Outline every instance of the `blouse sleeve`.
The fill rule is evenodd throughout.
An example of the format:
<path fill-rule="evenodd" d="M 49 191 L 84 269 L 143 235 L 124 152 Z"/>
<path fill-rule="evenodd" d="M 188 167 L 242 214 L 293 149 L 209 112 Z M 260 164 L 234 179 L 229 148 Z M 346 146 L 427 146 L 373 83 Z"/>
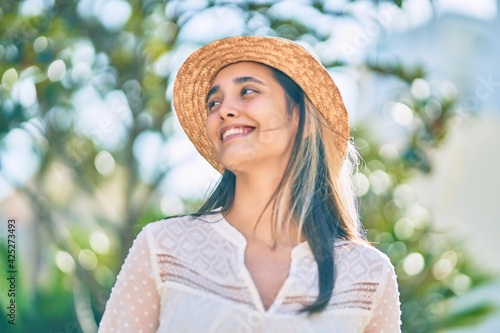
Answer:
<path fill-rule="evenodd" d="M 399 292 L 394 268 L 387 258 L 387 266 L 382 273 L 383 278 L 381 282 L 377 297 L 372 313 L 372 317 L 366 328 L 365 332 L 370 333 L 397 333 L 401 332 Z"/>
<path fill-rule="evenodd" d="M 111 292 L 110 298 L 106 305 L 105 311 L 100 323 L 98 333 L 107 333 L 116 332 L 125 333 L 132 332 L 137 333 L 156 332 L 159 322 L 160 299 L 151 262 L 151 255 L 147 239 L 146 230 L 142 230 L 134 241 L 132 246 L 119 273 L 115 284 Z"/>

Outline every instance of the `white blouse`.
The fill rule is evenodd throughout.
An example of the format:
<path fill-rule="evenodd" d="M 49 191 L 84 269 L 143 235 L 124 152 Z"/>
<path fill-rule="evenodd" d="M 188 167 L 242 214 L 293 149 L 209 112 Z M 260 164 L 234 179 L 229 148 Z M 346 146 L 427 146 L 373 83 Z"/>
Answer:
<path fill-rule="evenodd" d="M 343 332 L 400 332 L 400 312 L 399 295 L 393 266 L 384 254 L 367 244 L 338 241 L 334 244 L 337 274 L 333 296 L 324 312 L 310 316 L 305 313 L 297 313 L 303 306 L 315 300 L 318 294 L 318 278 L 317 265 L 307 241 L 292 249 L 290 271 L 273 304 L 266 311 L 255 285 L 244 263 L 246 241 L 243 235 L 233 227 L 219 214 L 196 218 L 189 216 L 158 221 L 145 226 L 135 240 L 119 274 L 100 324 L 99 332 L 135 332 L 203 333 L 284 332 Z"/>

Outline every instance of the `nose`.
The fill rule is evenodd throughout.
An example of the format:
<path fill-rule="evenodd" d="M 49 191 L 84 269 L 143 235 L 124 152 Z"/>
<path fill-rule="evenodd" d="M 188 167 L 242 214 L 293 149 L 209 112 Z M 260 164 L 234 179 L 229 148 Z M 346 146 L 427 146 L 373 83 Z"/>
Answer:
<path fill-rule="evenodd" d="M 239 113 L 237 104 L 236 102 L 226 98 L 222 103 L 219 112 L 219 116 L 221 120 L 223 120 L 227 118 L 232 118 L 237 117 Z"/>

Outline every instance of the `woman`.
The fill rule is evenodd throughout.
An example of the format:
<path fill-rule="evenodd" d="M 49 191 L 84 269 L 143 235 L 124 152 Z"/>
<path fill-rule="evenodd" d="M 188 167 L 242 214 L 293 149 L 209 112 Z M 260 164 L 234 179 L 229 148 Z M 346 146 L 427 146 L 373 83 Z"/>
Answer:
<path fill-rule="evenodd" d="M 137 237 L 117 279 L 100 326 L 100 332 L 400 332 L 398 291 L 393 267 L 387 257 L 364 241 L 359 223 L 350 179 L 353 163 L 349 163 L 350 147 L 347 114 L 338 89 L 326 70 L 310 53 L 296 43 L 284 39 L 246 36 L 223 39 L 210 44 L 193 53 L 179 70 L 174 87 L 174 105 L 182 126 L 197 149 L 222 175 L 221 181 L 197 214 L 164 220 L 147 225 Z"/>

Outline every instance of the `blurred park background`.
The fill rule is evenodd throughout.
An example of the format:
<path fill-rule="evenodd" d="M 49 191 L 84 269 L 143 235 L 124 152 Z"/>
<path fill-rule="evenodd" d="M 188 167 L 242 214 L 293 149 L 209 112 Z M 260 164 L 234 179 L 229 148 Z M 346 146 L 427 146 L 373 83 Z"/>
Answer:
<path fill-rule="evenodd" d="M 500 25 L 498 0 L 356 0 L 298 0 L 294 1 L 246 0 L 222 1 L 213 0 L 2 0 L 0 6 L 0 228 L 1 307 L 0 332 L 95 332 L 116 276 L 134 237 L 143 225 L 169 215 L 195 212 L 208 189 L 216 183 L 219 175 L 197 154 L 179 127 L 171 106 L 172 84 L 178 67 L 189 54 L 207 42 L 231 35 L 272 35 L 296 40 L 318 56 L 337 82 L 349 110 L 352 135 L 363 159 L 355 181 L 362 218 L 370 240 L 390 257 L 396 268 L 401 292 L 403 332 L 500 332 L 500 148 Z M 9 218 L 16 220 L 16 326 L 8 324 L 7 243 Z"/>

